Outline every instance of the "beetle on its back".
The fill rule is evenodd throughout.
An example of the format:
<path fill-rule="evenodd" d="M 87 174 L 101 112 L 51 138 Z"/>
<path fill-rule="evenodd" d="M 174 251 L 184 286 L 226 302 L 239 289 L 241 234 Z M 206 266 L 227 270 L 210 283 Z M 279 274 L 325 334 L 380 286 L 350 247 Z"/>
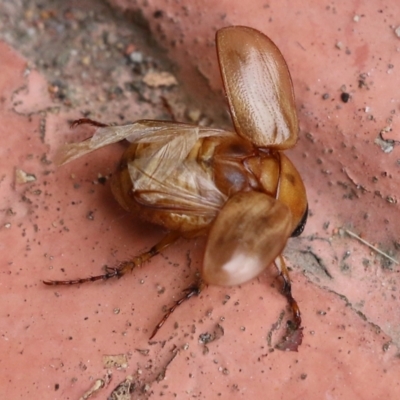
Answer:
<path fill-rule="evenodd" d="M 279 348 L 296 350 L 302 339 L 300 310 L 291 294 L 289 275 L 281 254 L 288 238 L 301 234 L 306 221 L 308 208 L 305 188 L 298 171 L 282 151 L 293 146 L 297 142 L 298 124 L 291 78 L 283 57 L 272 41 L 260 32 L 248 27 L 234 26 L 218 30 L 216 37 L 218 58 L 235 132 L 174 122 L 143 120 L 124 126 L 110 126 L 87 119 L 77 120 L 73 125 L 90 124 L 98 127 L 92 138 L 80 143 L 66 145 L 61 149 L 59 161 L 62 164 L 109 144 L 127 139 L 132 143 L 125 152 L 118 168 L 112 179 L 112 192 L 122 207 L 148 221 L 162 226 L 169 231 L 162 241 L 143 254 L 106 271 L 104 275 L 68 281 L 44 281 L 50 285 L 79 283 L 122 276 L 152 257 L 181 237 L 190 238 L 204 234 L 208 235 L 200 281 L 188 289 L 184 297 L 171 308 L 153 331 L 152 338 L 178 304 L 198 293 L 208 284 L 228 286 L 241 284 L 255 277 L 274 261 L 284 281 L 284 292 L 292 309 L 294 321 Z"/>

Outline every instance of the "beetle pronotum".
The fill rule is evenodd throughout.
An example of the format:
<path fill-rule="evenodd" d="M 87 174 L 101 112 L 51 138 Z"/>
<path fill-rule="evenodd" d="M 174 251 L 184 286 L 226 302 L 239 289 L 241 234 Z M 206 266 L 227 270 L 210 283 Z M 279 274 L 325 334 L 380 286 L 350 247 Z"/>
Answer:
<path fill-rule="evenodd" d="M 89 124 L 96 127 L 94 135 L 83 142 L 66 145 L 60 151 L 59 163 L 63 164 L 109 144 L 128 139 L 131 143 L 125 152 L 111 182 L 113 194 L 122 207 L 145 220 L 163 227 L 170 233 L 148 251 L 107 271 L 101 275 L 69 281 L 44 281 L 47 285 L 75 284 L 122 276 L 147 261 L 181 237 L 192 238 L 204 234 L 208 235 L 205 249 L 200 281 L 188 288 L 185 295 L 172 306 L 151 334 L 152 339 L 178 304 L 197 294 L 207 285 L 239 285 L 256 277 L 273 262 L 284 280 L 283 292 L 291 307 L 294 319 L 281 348 L 296 350 L 302 339 L 301 316 L 296 302 L 292 296 L 289 274 L 281 254 L 289 237 L 299 235 L 303 230 L 307 217 L 308 207 L 305 188 L 299 173 L 283 151 L 295 145 L 298 135 L 298 123 L 291 77 L 284 58 L 274 43 L 259 31 L 248 27 L 234 26 L 221 29 L 216 34 L 218 60 L 234 126 L 235 132 L 174 122 L 143 120 L 124 126 L 110 126 L 87 119 L 76 120 L 73 125 Z"/>

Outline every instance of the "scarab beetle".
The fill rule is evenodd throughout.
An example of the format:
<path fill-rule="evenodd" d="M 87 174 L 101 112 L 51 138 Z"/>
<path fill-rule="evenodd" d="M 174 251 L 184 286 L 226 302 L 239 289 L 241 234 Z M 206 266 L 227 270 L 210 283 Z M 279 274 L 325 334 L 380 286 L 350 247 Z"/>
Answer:
<path fill-rule="evenodd" d="M 302 340 L 301 316 L 296 301 L 292 298 L 289 274 L 281 254 L 289 237 L 299 235 L 303 230 L 307 218 L 308 206 L 305 187 L 299 173 L 283 151 L 295 145 L 298 137 L 298 126 L 292 82 L 286 62 L 276 45 L 262 33 L 249 27 L 233 26 L 218 30 L 216 35 L 217 53 L 224 86 L 235 132 L 174 122 L 143 120 L 124 126 L 111 126 L 87 119 L 76 120 L 73 125 L 90 124 L 96 127 L 94 135 L 83 142 L 65 145 L 60 152 L 59 163 L 63 164 L 107 145 L 126 139 L 131 142 L 124 154 L 111 182 L 113 194 L 121 206 L 128 211 L 151 223 L 160 225 L 169 232 L 162 240 L 147 252 L 106 271 L 103 275 L 68 281 L 44 281 L 49 285 L 74 284 L 121 276 L 148 260 L 181 237 L 191 238 L 201 235 L 207 235 L 200 281 L 188 288 L 185 294 L 167 313 L 151 334 L 151 339 L 179 304 L 198 293 L 207 285 L 239 285 L 257 276 L 271 264 L 275 264 L 284 281 L 283 291 L 291 307 L 294 318 L 281 348 L 295 351 Z"/>

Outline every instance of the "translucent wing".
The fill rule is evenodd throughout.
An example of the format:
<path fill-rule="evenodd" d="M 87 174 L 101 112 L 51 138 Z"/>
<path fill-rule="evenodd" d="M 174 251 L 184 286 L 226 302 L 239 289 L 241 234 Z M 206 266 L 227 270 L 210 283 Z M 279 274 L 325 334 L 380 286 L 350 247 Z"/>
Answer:
<path fill-rule="evenodd" d="M 104 147 L 110 144 L 126 139 L 133 143 L 140 143 L 165 142 L 169 140 L 173 140 L 177 132 L 190 131 L 193 135 L 197 135 L 198 138 L 210 136 L 218 136 L 226 134 L 228 132 L 219 129 L 205 128 L 199 127 L 192 125 L 165 121 L 145 120 L 141 120 L 132 124 L 119 126 L 109 126 L 97 128 L 93 136 L 87 140 L 77 143 L 66 144 L 60 148 L 56 157 L 56 161 L 58 165 L 62 165 L 100 148 Z"/>
<path fill-rule="evenodd" d="M 110 126 L 97 128 L 93 136 L 83 142 L 68 144 L 62 147 L 58 155 L 58 163 L 63 164 L 110 144 L 126 139 L 133 143 L 139 143 L 135 158 L 128 162 L 128 168 L 133 187 L 134 196 L 137 201 L 147 206 L 189 214 L 201 215 L 213 218 L 226 200 L 226 196 L 217 188 L 212 178 L 211 171 L 202 168 L 193 157 L 189 156 L 199 139 L 206 137 L 219 136 L 230 136 L 235 134 L 227 131 L 173 122 L 142 120 L 130 125 L 120 126 Z"/>
<path fill-rule="evenodd" d="M 204 257 L 202 276 L 206 283 L 225 286 L 237 285 L 245 282 L 255 277 L 271 264 L 274 259 L 281 253 L 292 231 L 292 217 L 289 208 L 282 203 L 267 195 L 257 192 L 242 192 L 235 195 L 228 200 L 218 215 L 210 231 Z"/>
<path fill-rule="evenodd" d="M 205 216 L 213 218 L 223 205 L 227 198 L 216 186 L 214 182 L 211 168 L 203 169 L 194 157 L 189 154 L 196 144 L 199 136 L 196 129 L 183 127 L 175 131 L 172 139 L 155 142 L 145 146 L 139 146 L 136 152 L 137 156 L 127 164 L 133 185 L 135 200 L 150 207 L 172 210 L 189 215 L 192 214 Z M 233 133 L 223 132 L 231 135 Z"/>
<path fill-rule="evenodd" d="M 236 131 L 241 136 L 248 139 L 258 147 L 271 147 L 282 150 L 293 146 L 297 142 L 298 128 L 298 123 L 291 77 L 286 63 L 280 51 L 270 39 L 255 29 L 239 26 L 220 29 L 216 37 L 218 55 L 223 81 Z"/>

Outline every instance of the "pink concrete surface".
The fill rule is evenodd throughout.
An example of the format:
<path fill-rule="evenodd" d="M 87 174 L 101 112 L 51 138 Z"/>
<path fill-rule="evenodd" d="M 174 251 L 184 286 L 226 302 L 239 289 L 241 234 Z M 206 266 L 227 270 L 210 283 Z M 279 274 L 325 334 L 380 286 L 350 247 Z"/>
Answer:
<path fill-rule="evenodd" d="M 41 279 L 66 279 L 98 274 L 105 264 L 111 266 L 150 247 L 164 235 L 159 228 L 146 225 L 117 207 L 107 184 L 100 184 L 97 177 L 111 174 L 123 149 L 118 144 L 58 169 L 51 161 L 61 142 L 84 139 L 88 134 L 83 127 L 70 132 L 67 122 L 93 107 L 92 116 L 107 121 L 117 121 L 119 112 L 129 115 L 128 119 L 159 117 L 163 112 L 151 103 L 137 105 L 133 96 L 122 104 L 113 100 L 105 112 L 101 102 L 68 104 L 54 100 L 46 76 L 6 42 L 0 40 L 1 200 L 0 249 L 1 295 L 0 390 L 3 398 L 78 399 L 99 379 L 110 380 L 95 398 L 105 398 L 129 375 L 136 386 L 131 398 L 352 399 L 398 399 L 400 394 L 400 326 L 399 267 L 344 232 L 346 228 L 400 261 L 400 211 L 399 202 L 400 158 L 399 135 L 400 39 L 394 31 L 400 24 L 399 1 L 341 2 L 303 1 L 301 7 L 293 2 L 194 1 L 187 4 L 159 0 L 142 2 L 117 0 L 112 5 L 140 13 L 148 22 L 154 39 L 167 50 L 167 57 L 177 62 L 180 89 L 196 95 L 203 112 L 216 121 L 225 113 L 213 40 L 217 28 L 241 23 L 261 30 L 274 40 L 287 60 L 293 78 L 301 130 L 299 143 L 289 154 L 303 176 L 308 192 L 311 215 L 302 238 L 291 240 L 285 254 L 291 265 L 294 294 L 302 311 L 305 340 L 297 353 L 272 350 L 267 337 L 286 305 L 273 269 L 251 282 L 238 288 L 209 288 L 175 312 L 151 343 L 147 339 L 164 311 L 192 281 L 201 263 L 204 240 L 182 241 L 124 279 L 70 287 L 44 287 Z M 127 363 L 120 368 L 104 367 L 104 356 L 125 354 Z M 223 335 L 205 346 L 198 341 L 201 333 L 221 333 L 223 328 Z M 16 178 L 18 169 L 35 176 L 32 182 L 20 183 Z M 96 93 L 102 84 L 89 80 L 81 93 Z M 88 12 L 80 2 L 71 2 L 71 13 L 78 9 Z M 340 100 L 342 90 L 351 94 L 348 104 Z M 386 143 L 375 144 L 381 131 Z M 272 345 L 278 341 L 279 333 L 272 333 Z"/>

